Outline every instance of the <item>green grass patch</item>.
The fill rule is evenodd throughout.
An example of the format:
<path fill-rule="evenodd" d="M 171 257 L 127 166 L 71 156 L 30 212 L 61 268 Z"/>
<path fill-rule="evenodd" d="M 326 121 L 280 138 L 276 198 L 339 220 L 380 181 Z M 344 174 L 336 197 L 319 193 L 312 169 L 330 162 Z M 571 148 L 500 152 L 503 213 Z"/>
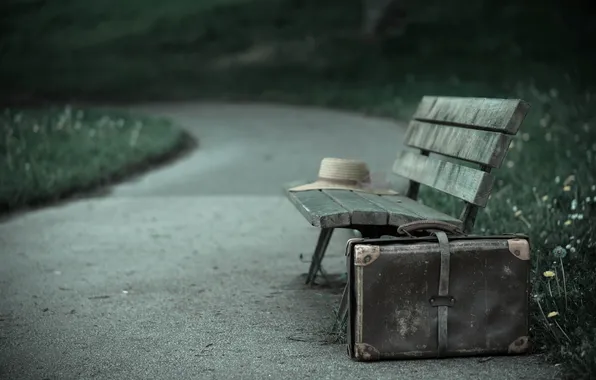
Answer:
<path fill-rule="evenodd" d="M 107 183 L 175 153 L 184 148 L 188 141 L 186 135 L 168 120 L 138 116 L 123 112 L 65 107 L 34 110 L 5 110 L 0 116 L 0 211 L 4 212 L 59 199 L 78 191 L 87 190 Z"/>
<path fill-rule="evenodd" d="M 319 105 L 408 119 L 422 95 L 441 95 L 522 98 L 533 104 L 503 168 L 496 171 L 498 179 L 491 201 L 476 223 L 478 233 L 527 232 L 531 236 L 534 252 L 532 334 L 538 349 L 548 353 L 551 360 L 562 363 L 563 372 L 571 379 L 596 378 L 596 310 L 595 306 L 596 261 L 594 229 L 596 125 L 595 27 L 586 2 L 573 0 L 555 8 L 555 1 L 521 3 L 513 0 L 469 0 L 409 2 L 409 24 L 402 36 L 372 43 L 359 40 L 361 2 L 357 0 L 304 0 L 208 1 L 172 0 L 168 2 L 102 0 L 89 7 L 70 0 L 40 1 L 11 0 L 0 5 L 0 15 L 4 15 L 0 95 L 9 100 L 43 97 L 55 99 L 164 100 L 197 98 L 248 99 Z M 421 196 L 425 202 L 458 215 L 461 204 L 423 188 Z M 556 277 L 544 277 L 544 271 L 552 271 Z"/>

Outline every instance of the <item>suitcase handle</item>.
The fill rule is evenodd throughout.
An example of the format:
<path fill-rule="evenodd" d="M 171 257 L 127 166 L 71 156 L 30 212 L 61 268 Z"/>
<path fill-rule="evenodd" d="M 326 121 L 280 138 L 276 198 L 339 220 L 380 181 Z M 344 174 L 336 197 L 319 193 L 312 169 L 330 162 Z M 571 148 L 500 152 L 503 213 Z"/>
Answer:
<path fill-rule="evenodd" d="M 404 224 L 398 227 L 397 232 L 399 234 L 411 236 L 413 232 L 422 231 L 427 231 L 438 230 L 443 231 L 450 234 L 457 235 L 464 235 L 463 231 L 457 226 L 450 223 L 445 222 L 436 220 L 420 220 Z"/>

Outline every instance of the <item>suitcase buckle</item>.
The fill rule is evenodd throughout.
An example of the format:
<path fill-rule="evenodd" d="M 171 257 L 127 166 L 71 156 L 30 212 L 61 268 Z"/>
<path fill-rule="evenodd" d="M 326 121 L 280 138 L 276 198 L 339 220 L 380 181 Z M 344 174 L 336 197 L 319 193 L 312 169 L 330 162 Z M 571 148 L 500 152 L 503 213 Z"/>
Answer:
<path fill-rule="evenodd" d="M 456 301 L 454 297 L 450 296 L 434 296 L 429 299 L 429 302 L 433 308 L 434 307 L 445 306 L 450 307 L 454 306 L 455 302 Z"/>

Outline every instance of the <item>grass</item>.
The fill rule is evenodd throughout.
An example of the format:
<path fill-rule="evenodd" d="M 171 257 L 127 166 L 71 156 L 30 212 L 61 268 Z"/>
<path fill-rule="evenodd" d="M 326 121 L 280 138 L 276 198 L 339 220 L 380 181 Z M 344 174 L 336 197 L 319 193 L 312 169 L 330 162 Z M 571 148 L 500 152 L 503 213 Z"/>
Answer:
<path fill-rule="evenodd" d="M 377 115 L 408 118 L 423 94 L 523 98 L 533 105 L 503 168 L 495 172 L 498 180 L 490 203 L 476 222 L 479 233 L 526 232 L 532 237 L 534 256 L 532 334 L 539 350 L 546 352 L 571 380 L 596 378 L 596 263 L 594 227 L 596 131 L 596 88 L 593 16 L 583 1 L 573 0 L 557 7 L 554 1 L 522 3 L 508 0 L 410 2 L 410 23 L 402 36 L 370 44 L 358 38 L 360 3 L 356 0 L 309 0 L 207 1 L 173 0 L 166 2 L 131 0 L 124 5 L 114 0 L 96 1 L 92 8 L 70 0 L 40 1 L 11 0 L 0 6 L 3 28 L 4 34 L 0 97 L 15 102 L 38 98 L 124 101 L 201 98 L 268 100 L 349 109 Z M 459 214 L 460 204 L 422 188 L 422 201 Z M 543 276 L 549 270 L 555 277 Z"/>
<path fill-rule="evenodd" d="M 79 191 L 88 190 L 112 181 L 181 150 L 188 141 L 184 133 L 167 120 L 135 116 L 128 113 L 95 109 L 67 108 L 56 108 L 16 111 L 8 109 L 0 115 L 0 196 L 0 212 L 9 212 L 25 207 L 60 199 Z"/>

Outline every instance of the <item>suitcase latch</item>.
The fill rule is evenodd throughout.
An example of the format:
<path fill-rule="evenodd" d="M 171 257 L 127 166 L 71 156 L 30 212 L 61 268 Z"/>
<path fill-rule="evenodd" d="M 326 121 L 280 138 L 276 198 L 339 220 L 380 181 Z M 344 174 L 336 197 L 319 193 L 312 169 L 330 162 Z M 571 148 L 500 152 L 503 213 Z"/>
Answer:
<path fill-rule="evenodd" d="M 434 307 L 445 306 L 449 307 L 454 306 L 455 302 L 455 298 L 451 296 L 435 296 L 430 298 L 429 303 Z"/>

